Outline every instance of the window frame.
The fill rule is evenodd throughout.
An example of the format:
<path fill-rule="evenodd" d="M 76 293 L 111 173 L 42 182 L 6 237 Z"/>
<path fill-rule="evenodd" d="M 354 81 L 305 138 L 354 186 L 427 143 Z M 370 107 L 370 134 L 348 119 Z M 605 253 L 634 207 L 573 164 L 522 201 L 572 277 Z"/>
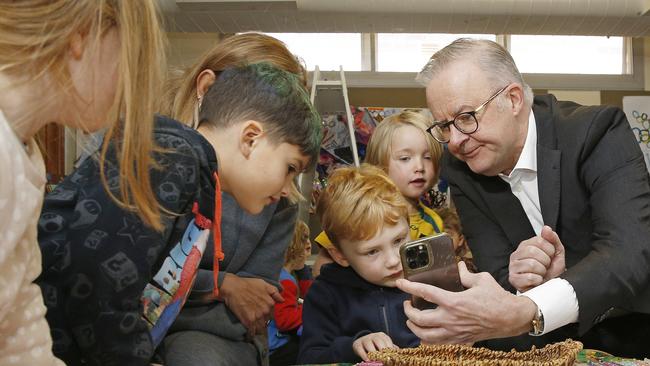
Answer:
<path fill-rule="evenodd" d="M 587 90 L 644 90 L 645 85 L 644 70 L 644 38 L 638 38 L 624 37 L 624 70 L 629 70 L 628 74 L 615 75 L 599 74 L 554 74 L 523 73 L 524 80 L 534 89 Z M 347 87 L 396 88 L 421 88 L 422 86 L 415 81 L 416 72 L 376 72 L 377 56 L 377 33 L 362 33 L 362 68 L 369 71 L 345 71 Z M 510 35 L 497 35 L 497 42 L 509 49 Z M 322 76 L 336 78 L 339 71 L 329 72 L 321 72 Z M 313 72 L 309 71 L 309 81 L 312 77 Z"/>

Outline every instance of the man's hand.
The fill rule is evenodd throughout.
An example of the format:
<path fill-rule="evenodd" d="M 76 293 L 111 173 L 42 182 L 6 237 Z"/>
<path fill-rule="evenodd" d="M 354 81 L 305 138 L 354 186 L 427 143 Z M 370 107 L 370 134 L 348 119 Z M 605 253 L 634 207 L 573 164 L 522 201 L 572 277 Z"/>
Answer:
<path fill-rule="evenodd" d="M 248 329 L 249 335 L 261 334 L 266 331 L 267 322 L 271 317 L 275 303 L 284 301 L 277 288 L 258 278 L 247 278 L 228 273 L 224 277 L 220 290 L 220 296 L 227 306 L 237 317 L 244 326 Z"/>
<path fill-rule="evenodd" d="M 557 234 L 548 226 L 544 226 L 541 231 L 541 235 L 521 242 L 517 249 L 510 255 L 509 272 L 509 281 L 519 292 L 524 292 L 562 274 L 565 270 L 565 253 L 564 248 Z"/>
<path fill-rule="evenodd" d="M 468 271 L 464 262 L 460 262 L 459 266 L 461 281 L 466 290 L 461 292 L 452 292 L 433 286 L 401 279 L 397 281 L 397 287 L 406 292 L 438 305 L 437 309 L 419 310 L 412 306 L 410 301 L 406 300 L 403 307 L 408 318 L 407 325 L 424 343 L 433 344 L 453 343 L 458 344 L 467 344 L 487 339 L 500 338 L 519 335 L 530 330 L 530 325 L 536 311 L 536 306 L 533 301 L 523 296 L 516 296 L 505 290 L 498 284 L 490 274 L 484 273 L 473 274 Z"/>
<path fill-rule="evenodd" d="M 352 346 L 355 353 L 365 361 L 369 361 L 368 357 L 368 353 L 381 350 L 387 348 L 400 348 L 394 345 L 390 337 L 386 334 L 382 332 L 375 332 L 377 333 L 372 333 L 359 338 L 354 341 Z"/>

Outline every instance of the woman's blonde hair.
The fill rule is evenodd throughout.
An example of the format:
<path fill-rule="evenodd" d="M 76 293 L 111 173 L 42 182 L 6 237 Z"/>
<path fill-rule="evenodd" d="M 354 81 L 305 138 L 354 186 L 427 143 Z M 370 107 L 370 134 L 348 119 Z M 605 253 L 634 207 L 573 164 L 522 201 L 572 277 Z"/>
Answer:
<path fill-rule="evenodd" d="M 306 223 L 301 220 L 297 220 L 294 230 L 292 240 L 286 251 L 285 256 L 284 263 L 285 265 L 297 260 L 303 255 L 306 245 L 309 240 L 310 231 Z"/>
<path fill-rule="evenodd" d="M 101 176 L 107 193 L 122 207 L 137 212 L 146 224 L 158 230 L 162 228 L 160 221 L 160 207 L 151 188 L 149 173 L 152 163 L 151 153 L 154 148 L 152 129 L 154 114 L 154 105 L 165 70 L 165 45 L 154 0 L 25 0 L 21 1 L 5 1 L 0 4 L 0 72 L 17 75 L 27 75 L 29 81 L 38 79 L 45 75 L 52 79 L 56 89 L 53 93 L 75 93 L 66 61 L 71 38 L 76 34 L 86 35 L 88 47 L 98 47 L 101 37 L 113 27 L 118 31 L 120 42 L 117 86 L 112 108 L 107 118 L 111 123 L 102 147 L 101 160 Z M 119 166 L 120 197 L 116 197 L 108 187 L 104 167 L 108 143 L 112 138 L 115 142 Z M 82 125 L 84 121 L 75 121 Z"/>
<path fill-rule="evenodd" d="M 391 115 L 383 120 L 375 129 L 369 140 L 366 151 L 364 162 L 370 164 L 375 165 L 381 168 L 387 173 L 391 154 L 392 139 L 399 128 L 405 126 L 412 126 L 420 130 L 428 144 L 434 168 L 433 183 L 438 181 L 440 170 L 440 161 L 443 151 L 442 145 L 433 138 L 426 130 L 433 122 L 431 117 L 419 112 L 410 110 L 407 110 L 402 112 Z"/>
<path fill-rule="evenodd" d="M 255 63 L 267 63 L 282 70 L 298 75 L 302 83 L 306 88 L 306 72 L 300 60 L 289 51 L 284 43 L 270 36 L 258 33 L 242 33 L 225 38 L 204 54 L 197 63 L 185 70 L 180 76 L 170 78 L 160 107 L 160 112 L 186 124 L 192 125 L 195 106 L 198 101 L 196 93 L 198 76 L 203 71 L 207 69 L 214 71 L 217 77 L 224 69 L 235 66 L 245 66 Z"/>
<path fill-rule="evenodd" d="M 322 227 L 328 237 L 336 247 L 340 249 L 340 240 L 358 241 L 371 239 L 386 225 L 396 225 L 402 218 L 408 222 L 408 210 L 406 201 L 398 189 L 383 170 L 375 166 L 363 163 L 360 168 L 346 167 L 335 170 L 328 180 L 328 184 L 319 197 L 317 212 L 320 216 Z"/>

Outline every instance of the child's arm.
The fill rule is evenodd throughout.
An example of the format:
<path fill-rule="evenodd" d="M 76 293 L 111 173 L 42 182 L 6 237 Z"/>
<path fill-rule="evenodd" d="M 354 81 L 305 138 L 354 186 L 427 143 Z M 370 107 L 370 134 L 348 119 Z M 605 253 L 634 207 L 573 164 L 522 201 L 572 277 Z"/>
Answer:
<path fill-rule="evenodd" d="M 288 204 L 287 199 L 282 199 L 278 204 L 265 208 L 261 214 L 253 216 L 245 214 L 232 198 L 223 203 L 222 232 L 231 231 L 238 233 L 236 243 L 223 243 L 227 264 L 220 265 L 222 269 L 228 268 L 228 272 L 221 270 L 218 275 L 218 286 L 222 295 L 221 299 L 251 333 L 266 332 L 266 322 L 273 312 L 275 303 L 282 300 L 279 290 L 278 275 L 282 266 L 284 253 L 293 233 L 293 227 L 297 213 L 297 206 Z M 200 306 L 216 301 L 212 296 L 214 281 L 212 270 L 212 249 L 207 248 L 201 265 L 203 269 L 198 273 L 189 302 L 189 306 Z"/>
<path fill-rule="evenodd" d="M 300 291 L 300 296 L 303 300 L 305 298 L 308 291 L 310 287 L 313 282 L 312 269 L 310 266 L 306 265 L 303 268 L 295 271 L 295 274 L 297 278 Z"/>
<path fill-rule="evenodd" d="M 299 328 L 302 323 L 302 304 L 298 304 L 298 295 L 297 291 L 298 289 L 295 283 L 289 279 L 281 280 L 282 289 L 281 295 L 284 299 L 284 301 L 276 304 L 274 308 L 274 317 L 278 330 L 285 332 Z"/>
<path fill-rule="evenodd" d="M 363 331 L 351 336 L 343 334 L 340 324 L 341 320 L 339 312 L 347 310 L 337 308 L 335 301 L 336 295 L 326 283 L 316 280 L 311 287 L 304 304 L 303 311 L 303 332 L 301 338 L 298 363 L 310 364 L 344 362 L 358 362 L 361 358 L 354 352 L 352 344 L 358 338 L 371 332 Z"/>

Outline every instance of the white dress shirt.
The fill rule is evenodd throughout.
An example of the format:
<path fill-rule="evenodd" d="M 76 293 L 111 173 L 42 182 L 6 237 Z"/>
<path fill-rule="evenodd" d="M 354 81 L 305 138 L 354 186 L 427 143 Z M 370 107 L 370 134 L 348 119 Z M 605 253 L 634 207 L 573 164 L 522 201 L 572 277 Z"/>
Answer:
<path fill-rule="evenodd" d="M 520 156 L 514 168 L 509 175 L 499 174 L 499 177 L 509 184 L 513 193 L 519 200 L 535 232 L 539 236 L 544 225 L 543 219 L 540 207 L 537 174 L 537 139 L 536 122 L 532 110 L 529 117 L 527 136 Z M 574 289 L 566 280 L 559 278 L 554 278 L 522 294 L 532 300 L 542 312 L 544 319 L 543 335 L 567 324 L 577 322 L 579 306 Z"/>

